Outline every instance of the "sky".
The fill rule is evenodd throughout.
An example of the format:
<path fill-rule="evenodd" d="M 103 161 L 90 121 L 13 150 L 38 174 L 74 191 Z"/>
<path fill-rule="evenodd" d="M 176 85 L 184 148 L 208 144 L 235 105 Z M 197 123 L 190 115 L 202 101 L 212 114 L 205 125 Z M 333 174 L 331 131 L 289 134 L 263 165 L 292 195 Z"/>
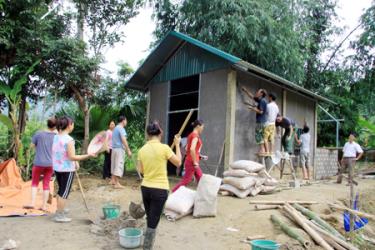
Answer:
<path fill-rule="evenodd" d="M 117 69 L 117 61 L 123 61 L 129 63 L 135 71 L 137 69 L 141 60 L 147 57 L 150 52 L 149 48 L 150 44 L 153 40 L 153 36 L 152 33 L 155 28 L 155 25 L 151 17 L 152 15 L 152 8 L 148 7 L 145 7 L 140 10 L 140 14 L 133 18 L 123 29 L 126 36 L 123 43 L 119 44 L 112 48 L 108 48 L 105 54 L 106 61 L 103 66 L 103 68 L 113 73 L 115 73 Z M 338 0 L 337 11 L 339 21 L 336 21 L 336 25 L 340 27 L 345 27 L 344 32 L 338 36 L 332 37 L 332 39 L 335 44 L 339 44 L 344 37 L 355 27 L 359 24 L 359 19 L 364 9 L 365 9 L 371 6 L 371 0 Z M 343 46 L 343 48 L 347 48 L 343 51 L 344 56 L 353 52 L 348 49 L 350 39 L 353 41 L 360 32 L 360 30 L 353 34 L 347 42 Z"/>

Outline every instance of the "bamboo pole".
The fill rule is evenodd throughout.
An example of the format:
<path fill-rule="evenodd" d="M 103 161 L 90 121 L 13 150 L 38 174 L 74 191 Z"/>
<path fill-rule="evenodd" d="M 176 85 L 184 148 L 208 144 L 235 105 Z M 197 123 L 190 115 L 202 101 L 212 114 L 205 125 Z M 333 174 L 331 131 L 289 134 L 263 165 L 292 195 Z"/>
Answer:
<path fill-rule="evenodd" d="M 326 250 L 333 250 L 333 249 L 318 233 L 307 224 L 306 219 L 306 218 L 299 214 L 298 211 L 288 204 L 287 204 L 282 208 L 305 230 L 305 231 L 310 235 L 315 242 Z"/>
<path fill-rule="evenodd" d="M 258 205 L 258 204 L 254 206 L 256 210 L 265 210 L 274 209 L 278 209 L 282 207 L 279 205 Z"/>
<path fill-rule="evenodd" d="M 191 109 L 188 114 L 178 133 L 179 136 L 181 136 L 191 117 L 194 111 L 195 110 Z M 171 146 L 172 151 L 173 150 L 175 146 L 174 140 Z"/>
<path fill-rule="evenodd" d="M 335 204 L 330 203 L 329 206 L 335 209 L 343 211 L 347 211 L 352 214 L 367 218 L 375 221 L 375 217 L 374 215 L 363 212 L 357 211 L 344 206 L 340 206 Z"/>
<path fill-rule="evenodd" d="M 339 250 L 348 250 L 342 246 L 335 241 L 331 238 L 324 234 L 320 233 L 321 237 L 326 241 L 327 241 L 327 243 L 331 245 L 334 249 Z"/>
<path fill-rule="evenodd" d="M 313 220 L 325 229 L 334 235 L 338 237 L 343 240 L 345 240 L 345 239 L 338 231 L 325 221 L 322 219 L 316 214 L 310 210 L 303 207 L 298 204 L 293 204 L 293 207 L 297 209 L 299 211 L 304 215 L 310 219 Z"/>
<path fill-rule="evenodd" d="M 352 250 L 358 250 L 358 248 L 357 248 L 351 244 L 345 241 L 340 239 L 337 237 L 333 235 L 332 235 L 323 229 L 321 228 L 317 225 L 310 221 L 306 222 L 313 228 L 320 233 L 326 235 L 328 237 L 329 237 L 339 244 L 347 249 Z"/>
<path fill-rule="evenodd" d="M 255 200 L 254 201 L 250 201 L 250 204 L 260 204 L 277 205 L 285 205 L 287 203 L 293 204 L 296 203 L 301 205 L 305 205 L 318 204 L 318 202 L 314 201 L 302 201 L 292 200 L 278 201 L 272 200 L 274 201 Z"/>
<path fill-rule="evenodd" d="M 281 221 L 277 216 L 273 215 L 271 215 L 271 221 L 275 224 L 279 226 L 282 230 L 283 231 L 292 238 L 297 240 L 301 245 L 307 249 L 310 248 L 311 244 L 312 243 L 305 239 L 303 237 L 290 227 L 286 224 Z"/>

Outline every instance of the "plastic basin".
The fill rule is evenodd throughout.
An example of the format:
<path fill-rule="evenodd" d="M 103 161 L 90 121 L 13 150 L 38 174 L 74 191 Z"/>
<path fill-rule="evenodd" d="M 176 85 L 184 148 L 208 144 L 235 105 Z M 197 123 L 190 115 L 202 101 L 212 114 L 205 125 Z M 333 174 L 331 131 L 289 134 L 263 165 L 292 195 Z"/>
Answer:
<path fill-rule="evenodd" d="M 278 250 L 280 245 L 276 242 L 271 240 L 254 240 L 250 242 L 251 246 L 252 246 L 252 250 Z"/>
<path fill-rule="evenodd" d="M 120 214 L 120 207 L 121 206 L 112 204 L 108 204 L 102 207 L 103 211 L 103 212 L 105 219 L 111 220 L 114 219 L 118 218 Z"/>
<path fill-rule="evenodd" d="M 140 246 L 143 233 L 144 232 L 140 229 L 136 228 L 124 228 L 119 231 L 119 237 L 120 245 L 125 248 L 131 249 L 132 248 L 136 248 Z"/>

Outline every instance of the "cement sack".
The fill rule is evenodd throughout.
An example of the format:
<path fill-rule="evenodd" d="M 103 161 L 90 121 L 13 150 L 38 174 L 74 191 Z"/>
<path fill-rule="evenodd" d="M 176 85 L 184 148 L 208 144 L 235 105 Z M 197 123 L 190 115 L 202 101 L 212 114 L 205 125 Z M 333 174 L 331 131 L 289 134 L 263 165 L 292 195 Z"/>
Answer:
<path fill-rule="evenodd" d="M 266 179 L 265 178 L 257 177 L 255 179 L 255 186 L 261 186 L 265 183 Z"/>
<path fill-rule="evenodd" d="M 276 190 L 276 186 L 262 186 L 262 189 L 261 194 L 268 194 L 272 193 Z"/>
<path fill-rule="evenodd" d="M 242 169 L 252 173 L 255 173 L 260 171 L 266 168 L 265 167 L 265 166 L 257 162 L 246 160 L 239 160 L 230 164 L 230 167 L 233 169 Z"/>
<path fill-rule="evenodd" d="M 185 214 L 191 210 L 194 204 L 196 193 L 196 191 L 189 189 L 184 186 L 181 186 L 181 187 L 169 196 L 165 206 L 165 209 L 174 211 L 178 214 Z"/>
<path fill-rule="evenodd" d="M 245 198 L 250 194 L 251 190 L 252 189 L 242 190 L 241 190 L 231 185 L 227 184 L 224 184 L 220 186 L 220 190 L 222 190 L 227 191 L 231 193 L 237 197 L 242 199 Z"/>
<path fill-rule="evenodd" d="M 172 210 L 166 209 L 164 209 L 164 213 L 166 217 L 167 220 L 171 222 L 177 221 L 178 220 L 192 213 L 193 212 L 193 208 L 192 208 L 186 213 L 180 214 Z"/>
<path fill-rule="evenodd" d="M 203 174 L 199 182 L 197 189 L 195 198 L 193 216 L 196 217 L 205 217 L 216 216 L 217 210 L 217 199 L 218 193 L 222 180 L 219 178 L 211 175 Z"/>
<path fill-rule="evenodd" d="M 257 195 L 263 190 L 263 186 L 255 186 L 255 187 L 251 189 L 250 195 L 252 196 L 256 196 Z"/>
<path fill-rule="evenodd" d="M 255 185 L 258 178 L 251 176 L 248 177 L 241 177 L 243 178 L 235 177 L 226 177 L 223 179 L 223 183 L 225 184 L 229 184 L 241 190 L 246 190 Z"/>
<path fill-rule="evenodd" d="M 230 169 L 226 171 L 223 174 L 224 177 L 244 177 L 249 176 L 250 173 L 245 170 L 241 169 Z"/>
<path fill-rule="evenodd" d="M 264 185 L 267 186 L 277 186 L 279 182 L 274 178 L 268 178 L 266 179 L 265 180 Z"/>

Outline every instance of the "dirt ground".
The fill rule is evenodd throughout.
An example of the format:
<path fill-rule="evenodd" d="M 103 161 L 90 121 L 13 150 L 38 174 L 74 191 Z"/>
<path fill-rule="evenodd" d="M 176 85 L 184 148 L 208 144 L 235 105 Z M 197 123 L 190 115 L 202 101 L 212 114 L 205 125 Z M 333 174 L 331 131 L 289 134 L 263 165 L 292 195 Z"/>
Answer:
<path fill-rule="evenodd" d="M 349 193 L 349 187 L 344 184 L 338 185 L 329 180 L 296 189 L 287 190 L 269 195 L 262 195 L 240 199 L 232 197 L 219 197 L 218 201 L 217 216 L 213 218 L 194 219 L 191 215 L 176 222 L 169 222 L 163 216 L 159 225 L 154 249 L 170 250 L 175 249 L 187 250 L 204 249 L 251 249 L 248 244 L 239 242 L 248 236 L 261 234 L 271 239 L 283 244 L 287 243 L 291 249 L 300 249 L 297 242 L 284 235 L 280 230 L 275 228 L 270 220 L 270 214 L 276 214 L 285 221 L 288 221 L 278 210 L 255 211 L 253 205 L 248 204 L 250 200 L 309 200 L 318 201 L 319 204 L 311 206 L 312 210 L 321 214 L 329 214 L 327 202 L 348 199 Z M 19 249 L 37 250 L 42 249 L 66 250 L 85 249 L 121 249 L 116 235 L 97 235 L 90 232 L 90 226 L 86 219 L 87 215 L 79 191 L 75 185 L 68 201 L 68 206 L 73 222 L 66 224 L 59 224 L 51 221 L 51 216 L 28 218 L 17 217 L 9 218 L 0 218 L 0 244 L 6 239 L 12 239 L 20 242 Z M 98 216 L 102 215 L 101 208 L 107 202 L 119 203 L 123 211 L 127 211 L 130 201 L 141 202 L 140 184 L 135 177 L 125 177 L 123 183 L 127 187 L 122 190 L 116 190 L 108 186 L 105 181 L 94 177 L 86 177 L 82 179 L 89 205 Z M 375 188 L 375 180 L 360 180 L 360 184 L 357 189 L 360 194 L 368 193 Z M 339 213 L 335 213 L 333 221 L 339 226 L 342 217 Z M 144 219 L 137 224 L 144 225 Z M 311 249 L 321 249 L 315 246 Z M 171 181 L 171 186 L 176 182 Z"/>

